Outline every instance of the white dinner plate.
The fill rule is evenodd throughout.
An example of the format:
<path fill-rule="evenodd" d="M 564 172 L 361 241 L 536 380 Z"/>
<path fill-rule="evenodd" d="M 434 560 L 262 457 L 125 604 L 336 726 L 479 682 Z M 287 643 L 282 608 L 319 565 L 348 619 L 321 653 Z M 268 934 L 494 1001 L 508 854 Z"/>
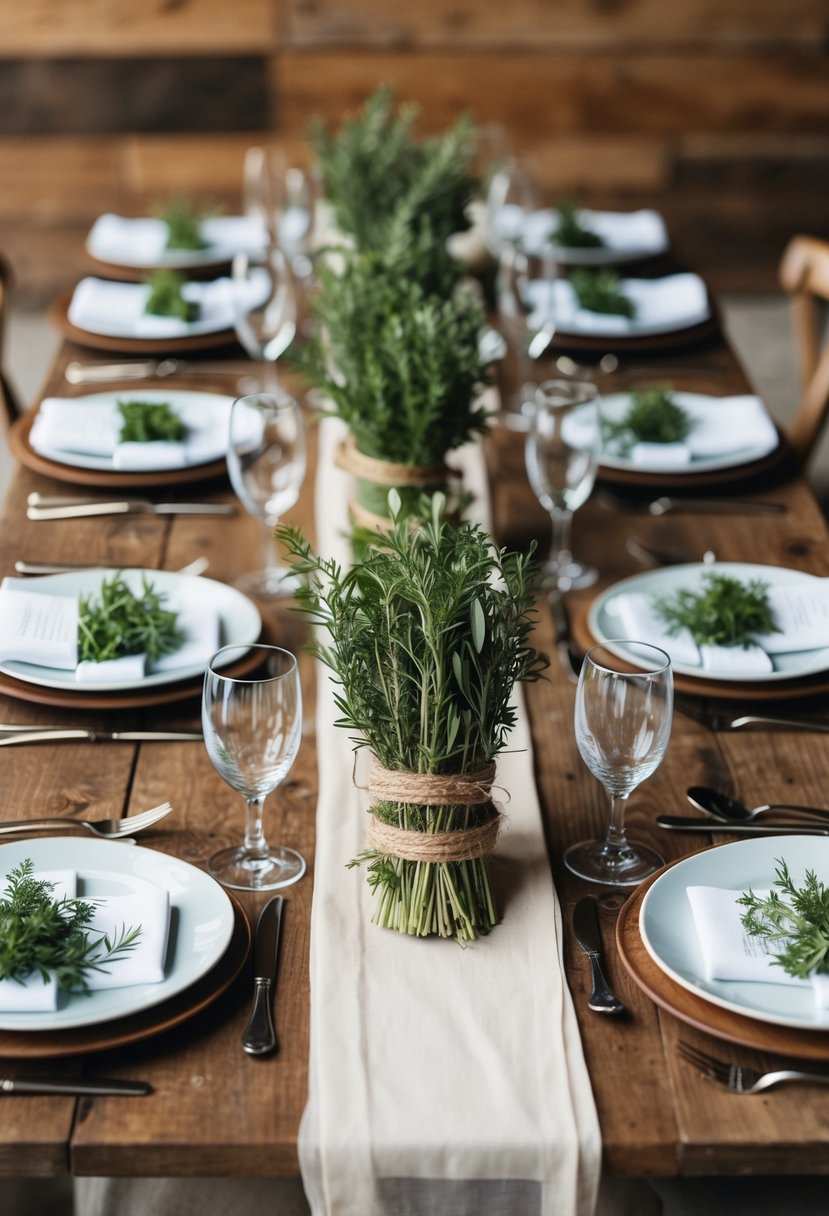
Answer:
<path fill-rule="evenodd" d="M 220 646 L 230 645 L 251 646 L 259 639 L 262 625 L 260 614 L 253 602 L 236 589 L 215 580 L 167 571 L 135 568 L 103 568 L 26 579 L 26 591 L 49 595 L 85 595 L 97 593 L 103 580 L 119 573 L 136 593 L 141 590 L 142 576 L 147 578 L 156 590 L 169 596 L 165 605 L 177 609 L 203 607 L 217 611 L 220 622 Z M 144 689 L 194 678 L 204 674 L 205 663 L 147 674 L 143 679 L 90 684 L 78 682 L 71 671 L 12 660 L 0 660 L 0 671 L 31 684 L 68 691 L 108 692 Z M 237 651 L 233 656 L 235 661 L 240 657 Z"/>
<path fill-rule="evenodd" d="M 774 881 L 777 860 L 785 860 L 795 883 L 801 885 L 807 869 L 815 870 L 818 879 L 829 885 L 829 837 L 784 835 L 751 839 L 709 848 L 672 866 L 653 883 L 644 897 L 640 911 L 640 933 L 648 953 L 659 968 L 680 986 L 725 1009 L 776 1025 L 815 1030 L 829 1029 L 829 1012 L 816 1009 L 811 990 L 784 984 L 737 981 L 709 981 L 704 978 L 703 962 L 687 894 L 688 886 L 703 885 L 742 891 L 769 889 Z"/>
<path fill-rule="evenodd" d="M 702 589 L 702 576 L 713 572 L 742 580 L 760 579 L 770 586 L 794 585 L 816 581 L 816 576 L 792 569 L 760 564 L 718 562 L 714 565 L 701 563 L 674 566 L 645 572 L 619 581 L 598 595 L 591 605 L 588 614 L 588 628 L 598 642 L 606 643 L 611 651 L 638 666 L 636 656 L 616 640 L 624 633 L 618 612 L 614 611 L 614 601 L 623 594 L 666 595 L 681 588 Z M 725 671 L 674 661 L 672 665 L 675 673 L 705 679 L 744 683 L 762 683 L 782 681 L 817 674 L 829 670 L 829 648 L 819 648 L 771 655 L 774 671 L 758 673 Z"/>
<path fill-rule="evenodd" d="M 600 313 L 581 307 L 571 284 L 567 279 L 559 278 L 552 282 L 552 305 L 550 298 L 550 284 L 542 279 L 529 280 L 524 291 L 526 304 L 530 310 L 529 327 L 539 327 L 546 321 L 551 308 L 559 333 L 581 338 L 595 338 L 604 340 L 649 337 L 684 331 L 708 321 L 711 316 L 710 303 L 704 282 L 697 274 L 681 273 L 651 279 L 639 278 L 621 278 L 619 290 L 635 307 L 634 317 Z"/>
<path fill-rule="evenodd" d="M 71 868 L 79 873 L 79 897 L 131 894 L 133 887 L 130 880 L 134 876 L 168 889 L 172 920 L 163 982 L 100 990 L 87 995 L 61 995 L 56 1012 L 0 1013 L 0 1029 L 19 1031 L 51 1031 L 91 1025 L 127 1016 L 165 1001 L 195 983 L 220 960 L 230 942 L 234 924 L 233 905 L 222 887 L 208 874 L 172 856 L 146 848 L 102 840 L 56 837 L 18 841 L 0 846 L 0 880 L 25 859 L 32 858 L 36 872 Z"/>
<path fill-rule="evenodd" d="M 72 405 L 87 405 L 101 412 L 101 418 L 106 420 L 117 411 L 117 403 L 135 401 L 154 403 L 167 403 L 177 413 L 188 428 L 187 441 L 194 440 L 194 456 L 184 465 L 163 464 L 157 471 L 168 471 L 172 468 L 194 467 L 223 458 L 227 453 L 229 420 L 234 397 L 209 392 L 159 389 L 130 389 L 117 392 L 109 391 L 68 399 Z M 37 442 L 37 419 L 28 438 L 34 450 L 51 460 L 68 466 L 98 471 L 123 473 L 130 471 L 114 467 L 112 456 L 103 456 L 45 446 Z M 149 466 L 134 471 L 140 476 L 154 470 Z"/>
<path fill-rule="evenodd" d="M 579 209 L 579 220 L 587 228 L 605 239 L 605 245 L 598 247 L 578 247 L 556 246 L 556 259 L 562 266 L 599 266 L 620 264 L 659 255 L 666 252 L 670 244 L 663 218 L 656 212 L 646 211 L 622 213 Z M 541 256 L 549 247 L 549 240 L 558 223 L 557 212 L 552 208 L 531 213 L 525 220 L 522 235 L 522 243 L 529 253 Z"/>
<path fill-rule="evenodd" d="M 695 457 L 686 465 L 648 461 L 647 465 L 638 465 L 628 456 L 605 450 L 602 454 L 600 463 L 603 467 L 639 473 L 671 474 L 704 473 L 735 467 L 761 459 L 775 450 L 779 444 L 779 437 L 772 424 L 768 435 L 757 441 L 750 435 L 746 435 L 743 446 L 717 456 Z M 670 396 L 676 404 L 687 411 L 691 418 L 706 421 L 715 413 L 721 398 L 712 395 L 670 390 Z M 610 420 L 619 421 L 624 418 L 631 404 L 631 393 L 621 392 L 602 396 L 602 415 Z"/>
<path fill-rule="evenodd" d="M 261 253 L 267 245 L 267 235 L 264 224 L 248 216 L 208 216 L 200 222 L 201 235 L 206 242 L 205 248 L 198 250 L 166 249 L 168 227 L 163 219 L 151 217 L 128 217 L 106 214 L 95 220 L 86 240 L 86 248 L 91 257 L 108 264 L 138 270 L 148 270 L 160 267 L 180 270 L 195 269 L 231 261 L 237 251 L 243 250 L 251 254 Z"/>

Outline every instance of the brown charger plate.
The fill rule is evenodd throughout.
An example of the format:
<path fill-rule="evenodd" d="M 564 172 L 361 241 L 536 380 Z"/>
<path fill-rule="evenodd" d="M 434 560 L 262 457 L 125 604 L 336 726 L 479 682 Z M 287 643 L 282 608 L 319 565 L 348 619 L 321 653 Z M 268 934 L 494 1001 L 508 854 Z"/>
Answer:
<path fill-rule="evenodd" d="M 720 485 L 732 486 L 736 483 L 761 477 L 786 461 L 789 455 L 789 450 L 783 441 L 778 427 L 779 445 L 764 457 L 748 462 L 712 470 L 696 472 L 681 472 L 675 471 L 660 473 L 629 469 L 621 469 L 599 465 L 598 480 L 610 485 L 641 487 L 649 490 L 668 489 L 675 491 L 685 491 Z"/>
<path fill-rule="evenodd" d="M 546 353 L 560 353 L 566 351 L 585 351 L 606 353 L 657 352 L 705 343 L 721 337 L 720 324 L 712 309 L 712 315 L 701 323 L 659 334 L 629 336 L 609 335 L 578 335 L 560 331 L 552 339 Z"/>
<path fill-rule="evenodd" d="M 146 275 L 161 269 L 174 269 L 187 275 L 188 279 L 201 280 L 213 278 L 230 272 L 231 262 L 226 258 L 207 261 L 199 261 L 197 264 L 171 267 L 162 263 L 149 263 L 142 266 L 126 265 L 97 258 L 85 250 L 91 269 L 99 276 L 127 282 L 141 282 Z"/>
<path fill-rule="evenodd" d="M 231 328 L 213 332 L 174 338 L 141 339 L 97 334 L 77 327 L 69 321 L 68 311 L 74 291 L 73 287 L 61 295 L 52 306 L 49 312 L 50 320 L 64 337 L 80 345 L 101 350 L 140 355 L 183 353 L 236 345 L 236 332 Z"/>
<path fill-rule="evenodd" d="M 18 418 L 8 432 L 9 450 L 25 467 L 58 480 L 80 485 L 111 489 L 130 489 L 144 486 L 161 487 L 201 482 L 226 475 L 226 460 L 222 458 L 208 463 L 172 470 L 130 472 L 97 470 L 77 467 L 43 456 L 31 447 L 30 434 L 38 410 L 32 408 Z"/>
<path fill-rule="evenodd" d="M 250 949 L 251 937 L 250 925 L 240 905 L 230 891 L 226 891 L 233 905 L 234 925 L 230 942 L 223 956 L 211 971 L 182 992 L 168 1000 L 133 1015 L 94 1025 L 58 1031 L 27 1032 L 19 1031 L 0 1031 L 0 1056 L 21 1059 L 51 1058 L 98 1052 L 131 1044 L 160 1034 L 193 1017 L 212 1003 L 228 989 L 241 972 Z"/>
<path fill-rule="evenodd" d="M 829 1060 L 829 1032 L 778 1026 L 730 1011 L 710 1002 L 677 984 L 656 965 L 644 946 L 639 929 L 639 916 L 642 902 L 647 891 L 660 876 L 675 865 L 676 861 L 658 871 L 637 888 L 622 907 L 616 923 L 616 945 L 623 963 L 637 985 L 657 1004 L 681 1020 L 708 1034 L 753 1049 L 812 1060 Z"/>
<path fill-rule="evenodd" d="M 765 682 L 728 681 L 720 679 L 710 679 L 674 673 L 674 686 L 677 692 L 698 696 L 738 701 L 785 700 L 803 698 L 829 692 L 829 671 L 783 681 Z M 573 640 L 584 652 L 600 641 L 592 633 L 588 625 L 589 601 L 572 601 L 569 606 Z"/>

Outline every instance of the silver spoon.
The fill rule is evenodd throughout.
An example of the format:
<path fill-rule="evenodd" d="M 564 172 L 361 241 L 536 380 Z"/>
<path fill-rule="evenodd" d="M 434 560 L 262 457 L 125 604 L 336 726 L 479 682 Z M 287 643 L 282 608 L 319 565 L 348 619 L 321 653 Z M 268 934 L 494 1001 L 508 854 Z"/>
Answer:
<path fill-rule="evenodd" d="M 724 822 L 746 823 L 769 811 L 789 811 L 804 814 L 821 821 L 829 822 L 829 811 L 819 808 L 794 804 L 764 804 L 754 808 L 749 808 L 735 799 L 708 787 L 692 786 L 685 792 L 690 803 L 712 817 Z"/>

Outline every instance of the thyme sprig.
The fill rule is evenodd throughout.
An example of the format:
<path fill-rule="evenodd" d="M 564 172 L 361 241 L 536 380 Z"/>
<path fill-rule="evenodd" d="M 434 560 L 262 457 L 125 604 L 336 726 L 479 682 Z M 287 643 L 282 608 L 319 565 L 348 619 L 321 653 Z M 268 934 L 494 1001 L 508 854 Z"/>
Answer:
<path fill-rule="evenodd" d="M 187 429 L 185 423 L 168 402 L 156 402 L 119 400 L 117 404 L 122 420 L 119 438 L 121 442 L 177 441 L 186 434 Z"/>
<path fill-rule="evenodd" d="M 54 883 L 34 878 L 34 865 L 32 859 L 25 859 L 8 874 L 5 893 L 0 903 L 0 979 L 21 982 L 33 972 L 40 973 L 45 983 L 53 975 L 60 989 L 68 993 L 85 993 L 89 991 L 87 976 L 91 970 L 104 971 L 107 965 L 132 950 L 140 937 L 141 927 L 122 926 L 117 936 L 91 934 L 89 927 L 95 912 L 95 903 L 75 898 L 53 899 Z"/>
<path fill-rule="evenodd" d="M 162 606 L 167 594 L 157 591 L 147 577 L 142 574 L 142 591 L 136 595 L 120 573 L 103 580 L 96 597 L 91 593 L 79 599 L 78 647 L 80 659 L 98 662 L 136 654 L 145 654 L 152 660 L 173 652 L 183 643 L 184 636 L 177 624 L 177 613 Z"/>
<path fill-rule="evenodd" d="M 646 389 L 633 389 L 630 394 L 630 401 L 627 411 L 621 419 L 615 420 L 604 418 L 602 422 L 604 443 L 613 443 L 621 455 L 627 455 L 636 442 L 665 443 L 681 442 L 688 437 L 693 427 L 693 421 L 689 413 L 677 403 L 668 389 L 654 386 Z"/>
<path fill-rule="evenodd" d="M 160 218 L 166 223 L 168 230 L 166 246 L 167 250 L 201 251 L 207 248 L 208 244 L 201 232 L 201 224 L 205 216 L 182 195 L 176 195 L 160 213 Z"/>
<path fill-rule="evenodd" d="M 704 589 L 699 591 L 681 587 L 673 593 L 653 597 L 652 602 L 657 613 L 666 624 L 669 636 L 675 636 L 683 629 L 687 629 L 697 644 L 746 647 L 756 642 L 758 636 L 781 631 L 775 621 L 768 597 L 768 585 L 760 579 L 753 578 L 747 583 L 728 575 L 709 573 L 702 576 Z"/>
<path fill-rule="evenodd" d="M 562 202 L 556 207 L 557 223 L 552 239 L 556 244 L 566 248 L 599 248 L 604 247 L 605 241 L 599 234 L 583 225 L 579 217 L 579 212 L 575 204 L 568 202 Z"/>
<path fill-rule="evenodd" d="M 630 318 L 635 316 L 635 305 L 622 291 L 620 277 L 617 272 L 606 268 L 595 270 L 576 268 L 570 272 L 569 280 L 581 307 L 596 313 L 621 315 Z"/>
<path fill-rule="evenodd" d="M 814 972 L 829 972 L 829 891 L 812 870 L 807 870 L 803 885 L 798 888 L 793 881 L 785 861 L 776 858 L 776 877 L 768 896 L 760 898 L 750 889 L 736 902 L 747 909 L 740 919 L 748 934 L 765 939 L 773 949 L 772 962 L 793 977 L 806 978 Z"/>
<path fill-rule="evenodd" d="M 164 269 L 159 269 L 150 273 L 145 280 L 150 289 L 145 309 L 146 314 L 177 317 L 188 322 L 198 319 L 200 312 L 200 305 L 196 302 L 185 299 L 181 292 L 187 280 L 180 272 Z"/>

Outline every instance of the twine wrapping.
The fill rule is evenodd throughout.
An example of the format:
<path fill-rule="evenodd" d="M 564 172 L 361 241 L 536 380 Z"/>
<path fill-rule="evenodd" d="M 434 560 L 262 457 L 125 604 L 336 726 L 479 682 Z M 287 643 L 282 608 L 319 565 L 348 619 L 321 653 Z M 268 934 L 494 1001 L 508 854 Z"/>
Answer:
<path fill-rule="evenodd" d="M 501 824 L 501 814 L 493 806 L 491 818 L 477 826 L 456 831 L 433 833 L 401 829 L 371 816 L 369 830 L 369 845 L 378 851 L 407 861 L 437 863 L 466 861 L 485 856 L 493 851 Z"/>
<path fill-rule="evenodd" d="M 381 516 L 359 504 L 356 500 L 350 498 L 348 506 L 350 515 L 354 524 L 380 534 L 384 534 L 390 530 L 393 522 L 389 516 Z"/>
<path fill-rule="evenodd" d="M 442 775 L 387 769 L 375 761 L 369 774 L 368 790 L 376 801 L 388 801 L 416 805 L 480 805 L 490 801 L 492 785 L 497 767 L 493 762 L 477 770 L 459 774 Z"/>
<path fill-rule="evenodd" d="M 420 466 L 393 462 L 371 457 L 359 451 L 352 436 L 348 436 L 337 448 L 335 460 L 336 465 L 362 479 L 377 484 L 393 487 L 426 487 L 441 484 L 448 478 L 449 471 L 444 464 L 432 466 Z"/>

